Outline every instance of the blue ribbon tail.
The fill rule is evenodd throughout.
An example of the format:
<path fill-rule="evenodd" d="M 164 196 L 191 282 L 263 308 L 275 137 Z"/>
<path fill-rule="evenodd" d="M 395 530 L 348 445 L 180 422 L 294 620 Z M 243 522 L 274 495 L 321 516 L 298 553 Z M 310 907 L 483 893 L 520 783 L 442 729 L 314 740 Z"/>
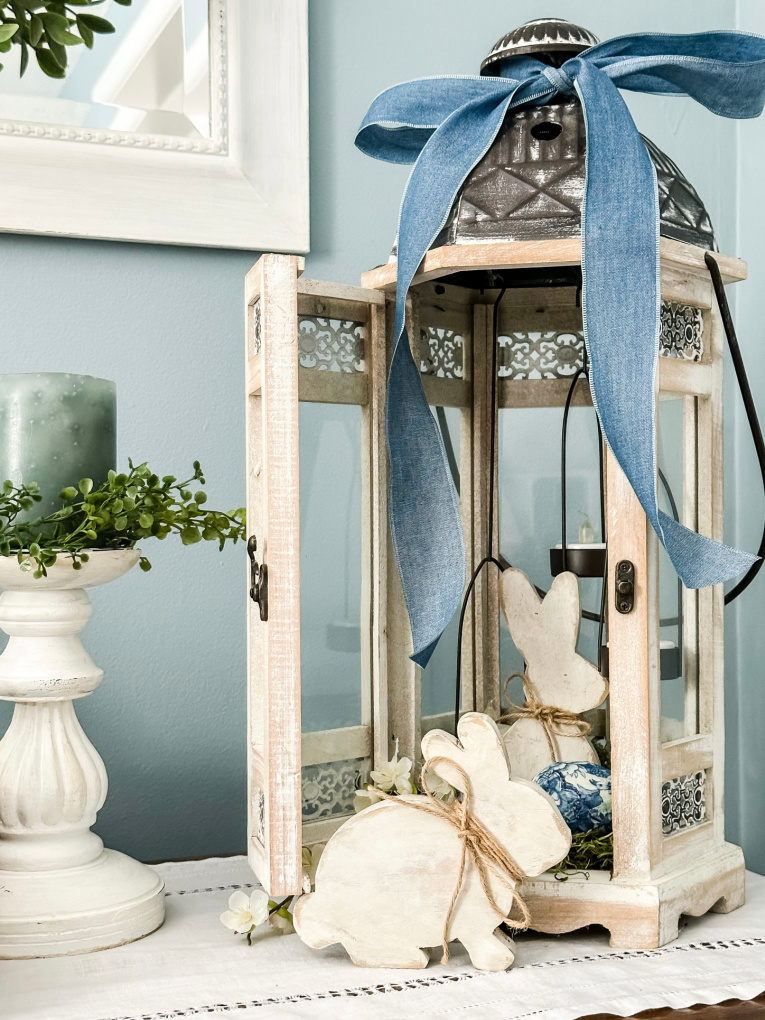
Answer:
<path fill-rule="evenodd" d="M 440 636 L 460 606 L 466 580 L 466 558 L 458 501 L 442 440 L 423 390 L 419 369 L 414 361 L 404 325 L 406 295 L 421 260 L 444 223 L 460 185 L 495 137 L 517 84 L 512 81 L 476 82 L 479 94 L 450 115 L 424 147 L 411 176 L 403 202 L 400 221 L 397 287 L 396 336 L 387 389 L 386 426 L 390 466 L 389 517 L 393 544 L 412 630 L 414 663 L 426 667 Z"/>
<path fill-rule="evenodd" d="M 390 486 L 389 499 L 392 538 L 414 640 L 412 660 L 424 669 L 432 655 L 438 640 L 460 603 L 465 583 L 466 557 L 457 496 L 436 422 L 424 393 L 419 370 L 412 356 L 405 329 L 391 361 L 386 407 L 386 433 L 390 456 Z"/>
<path fill-rule="evenodd" d="M 685 586 L 694 589 L 723 582 L 744 573 L 759 558 L 749 553 L 736 549 L 692 531 L 660 510 L 659 517 L 664 539 L 664 544 L 676 571 Z"/>
<path fill-rule="evenodd" d="M 587 173 L 583 219 L 583 313 L 585 336 L 591 367 L 591 389 L 603 433 L 683 583 L 692 589 L 731 579 L 746 570 L 755 557 L 695 533 L 658 509 L 655 404 L 655 380 L 658 367 L 660 270 L 658 199 L 653 165 L 621 95 L 609 77 L 593 64 L 577 58 L 563 66 L 577 65 L 576 83 L 585 115 L 587 135 Z"/>

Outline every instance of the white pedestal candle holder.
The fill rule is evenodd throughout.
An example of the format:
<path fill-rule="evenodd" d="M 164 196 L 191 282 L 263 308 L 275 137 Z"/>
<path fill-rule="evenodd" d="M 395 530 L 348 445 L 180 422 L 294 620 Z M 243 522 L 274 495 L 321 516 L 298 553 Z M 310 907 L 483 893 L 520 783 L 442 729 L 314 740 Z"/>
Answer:
<path fill-rule="evenodd" d="M 79 572 L 73 569 L 70 558 L 61 556 L 44 579 L 22 572 L 15 557 L 0 557 L 0 627 L 11 637 L 0 659 L 0 699 L 16 702 L 12 720 L 0 744 L 0 958 L 29 958 L 89 952 L 133 941 L 157 929 L 164 920 L 163 883 L 152 869 L 116 851 L 104 849 L 102 841 L 90 828 L 106 798 L 107 779 L 103 761 L 81 728 L 72 702 L 93 692 L 103 676 L 82 645 L 79 635 L 94 611 L 86 589 L 119 578 L 139 561 L 138 550 L 95 550 Z"/>

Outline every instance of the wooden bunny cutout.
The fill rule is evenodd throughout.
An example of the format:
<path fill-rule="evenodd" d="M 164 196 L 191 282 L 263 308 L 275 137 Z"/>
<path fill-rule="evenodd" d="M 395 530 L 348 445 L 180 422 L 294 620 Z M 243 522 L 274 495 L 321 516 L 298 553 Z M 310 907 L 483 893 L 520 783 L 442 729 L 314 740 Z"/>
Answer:
<path fill-rule="evenodd" d="M 581 623 L 578 578 L 570 572 L 559 573 L 544 599 L 540 599 L 534 587 L 521 570 L 509 567 L 502 573 L 500 581 L 502 607 L 514 642 L 525 661 L 525 674 L 529 681 L 526 692 L 527 701 L 578 714 L 599 706 L 607 696 L 608 685 L 595 666 L 575 651 Z M 518 718 L 505 733 L 504 738 L 514 778 L 533 780 L 552 760 L 550 745 L 552 741 L 556 760 L 598 763 L 599 759 L 589 739 L 580 733 L 572 722 L 559 721 L 547 726 L 538 718 Z"/>
<path fill-rule="evenodd" d="M 485 894 L 474 858 L 467 852 L 461 884 L 459 880 L 463 846 L 457 827 L 444 817 L 421 808 L 429 803 L 424 796 L 404 796 L 382 801 L 345 822 L 328 841 L 316 873 L 316 891 L 298 899 L 294 914 L 295 929 L 306 944 L 317 949 L 340 942 L 359 967 L 424 968 L 430 959 L 424 950 L 458 938 L 478 969 L 493 971 L 505 970 L 514 960 L 513 942 L 496 930 L 513 907 L 513 885 L 486 868 L 484 872 L 494 905 Z M 511 781 L 504 744 L 495 723 L 486 715 L 468 712 L 459 722 L 459 740 L 440 730 L 429 731 L 422 739 L 424 759 L 437 759 L 438 774 L 460 790 L 468 785 L 470 814 L 505 851 L 525 876 L 537 876 L 564 858 L 570 847 L 570 831 L 547 793 L 529 783 Z"/>

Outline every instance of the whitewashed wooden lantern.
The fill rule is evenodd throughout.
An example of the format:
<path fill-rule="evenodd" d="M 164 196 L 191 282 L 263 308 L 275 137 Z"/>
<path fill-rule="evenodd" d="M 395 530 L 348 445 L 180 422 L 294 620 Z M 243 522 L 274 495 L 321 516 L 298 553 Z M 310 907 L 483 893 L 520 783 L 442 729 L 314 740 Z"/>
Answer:
<path fill-rule="evenodd" d="M 300 257 L 265 254 L 247 277 L 248 527 L 257 540 L 256 560 L 267 566 L 267 621 L 261 618 L 261 605 L 249 599 L 249 853 L 255 871 L 274 896 L 301 890 L 301 844 L 324 840 L 350 812 L 355 776 L 388 759 L 397 740 L 401 753 L 416 758 L 422 731 L 451 727 L 451 713 L 422 714 L 422 671 L 410 662 L 411 638 L 386 523 L 386 456 L 383 428 L 386 340 L 397 271 L 393 263 L 365 273 L 360 289 L 302 279 Z M 609 552 L 607 627 L 610 691 L 605 720 L 612 751 L 614 870 L 558 881 L 546 875 L 523 884 L 536 929 L 559 933 L 597 922 L 609 928 L 614 946 L 661 946 L 676 935 L 679 914 L 732 909 L 744 900 L 743 853 L 723 839 L 723 589 L 682 591 L 682 678 L 672 682 L 677 711 L 661 682 L 660 571 L 669 572 L 639 503 L 611 454 L 605 453 L 605 505 Z M 359 405 L 361 468 L 361 723 L 301 734 L 301 562 L 299 490 L 302 481 L 300 407 L 302 401 Z M 425 391 L 434 406 L 460 409 L 459 467 L 469 573 L 485 551 L 489 478 L 487 436 L 492 289 L 467 286 L 480 268 L 554 276 L 580 263 L 580 241 L 570 240 L 441 246 L 428 252 L 411 292 L 410 335 L 422 338 L 421 361 Z M 722 327 L 702 248 L 662 237 L 661 258 L 664 318 L 658 419 L 661 445 L 674 452 L 662 465 L 666 475 L 674 465 L 674 497 L 683 521 L 711 537 L 722 538 Z M 562 286 L 513 288 L 502 303 L 498 341 L 505 350 L 511 337 L 519 357 L 539 338 L 549 340 L 549 371 L 512 370 L 510 353 L 500 360 L 499 407 L 520 409 L 563 407 L 569 383 L 553 364 L 556 344 L 568 373 L 572 339 L 582 338 L 576 287 Z M 501 697 L 499 597 L 496 575 L 486 575 L 476 591 L 463 648 L 463 710 L 498 712 Z M 329 366 L 342 331 L 358 339 L 352 371 L 318 370 L 316 352 Z M 627 560 L 634 566 L 634 601 L 630 613 L 616 612 L 616 567 Z M 745 265 L 738 259 L 716 255 L 726 282 L 745 278 Z M 328 805 L 315 822 L 306 807 L 312 796 Z M 577 385 L 575 404 L 590 403 L 585 382 Z M 330 572 L 324 579 L 327 589 L 340 581 Z M 453 691 L 453 670 L 442 680 Z"/>
<path fill-rule="evenodd" d="M 249 615 L 249 853 L 254 869 L 273 896 L 301 891 L 301 844 L 322 840 L 349 814 L 355 777 L 389 759 L 394 748 L 417 760 L 422 733 L 437 727 L 452 730 L 457 642 L 450 624 L 425 672 L 410 662 L 411 637 L 386 519 L 387 458 L 383 427 L 384 394 L 396 281 L 395 259 L 362 275 L 361 289 L 303 280 L 298 257 L 264 254 L 247 278 L 248 522 L 256 544 Z M 497 486 L 494 556 L 503 555 L 542 588 L 551 582 L 539 571 L 556 539 L 540 535 L 539 511 L 559 513 L 561 417 L 573 375 L 582 364 L 580 204 L 584 169 L 584 129 L 577 102 L 569 100 L 511 112 L 493 146 L 464 183 L 447 224 L 425 257 L 409 293 L 408 330 L 459 490 L 470 575 L 487 552 L 490 484 Z M 601 542 L 609 544 L 602 642 L 589 656 L 607 661 L 610 698 L 591 718 L 612 745 L 614 872 L 592 872 L 560 882 L 550 874 L 526 881 L 523 888 L 535 929 L 560 934 L 595 922 L 609 928 L 613 946 L 651 948 L 674 939 L 680 915 L 732 910 L 744 899 L 744 856 L 724 838 L 723 588 L 682 591 L 636 497 L 611 453 L 596 445 L 590 471 L 603 495 Z M 662 325 L 657 430 L 666 509 L 691 528 L 718 540 L 723 538 L 722 381 L 723 327 L 705 256 L 715 243 L 703 204 L 676 166 L 648 141 L 660 191 Z M 306 571 L 331 532 L 347 533 L 350 525 L 338 485 L 323 528 L 309 536 L 300 517 L 300 493 L 328 468 L 302 456 L 306 441 L 315 445 L 315 424 L 301 409 L 317 401 L 325 407 L 356 404 L 361 491 L 358 503 L 358 716 L 322 729 L 301 706 L 301 682 L 316 663 L 305 644 L 316 609 L 342 581 L 343 562 L 329 562 L 318 589 L 307 588 Z M 520 664 L 509 665 L 509 635 L 501 622 L 497 572 L 484 571 L 474 591 L 463 639 L 461 711 L 502 712 L 502 680 Z M 492 344 L 498 344 L 499 470 L 494 480 L 490 457 Z M 743 261 L 715 254 L 725 283 L 746 278 Z M 515 447 L 503 455 L 504 415 L 517 422 Z M 591 407 L 589 388 L 582 378 L 573 389 L 573 407 Z M 493 305 L 503 284 L 508 288 L 499 308 L 497 337 L 493 329 Z M 514 469 L 522 461 L 532 464 L 535 487 Z M 330 667 L 310 682 L 333 689 Z M 534 211 L 529 211 L 529 180 L 536 189 Z M 626 598 L 616 587 L 629 581 Z"/>

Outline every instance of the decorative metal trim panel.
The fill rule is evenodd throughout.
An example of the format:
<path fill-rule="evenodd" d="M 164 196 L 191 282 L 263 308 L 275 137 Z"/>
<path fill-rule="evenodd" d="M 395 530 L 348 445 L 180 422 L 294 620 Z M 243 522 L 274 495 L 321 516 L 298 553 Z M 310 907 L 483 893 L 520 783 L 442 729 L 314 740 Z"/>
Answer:
<path fill-rule="evenodd" d="M 350 373 L 365 373 L 365 349 L 366 331 L 364 323 L 350 320 L 342 320 L 309 315 L 299 315 L 298 320 L 298 355 L 300 368 L 311 370 Z"/>
<path fill-rule="evenodd" d="M 542 331 L 514 332 L 498 336 L 498 374 L 499 378 L 524 379 L 570 379 L 583 364 L 584 339 L 582 331 Z M 661 305 L 661 333 L 658 350 L 661 356 L 699 362 L 703 355 L 703 316 L 699 308 L 663 301 Z M 436 374 L 422 370 L 424 374 Z"/>
<path fill-rule="evenodd" d="M 664 836 L 670 836 L 686 830 L 706 821 L 706 771 L 700 771 L 693 774 L 679 777 L 664 783 L 662 787 L 662 832 Z"/>
<path fill-rule="evenodd" d="M 664 356 L 697 362 L 701 361 L 703 354 L 703 319 L 701 309 L 672 302 L 663 301 L 661 305 L 661 322 L 660 355 Z"/>
<path fill-rule="evenodd" d="M 560 379 L 571 378 L 582 365 L 584 342 L 582 332 L 566 331 L 548 331 L 516 332 L 498 337 L 498 376 L 502 378 L 523 379 Z"/>
<path fill-rule="evenodd" d="M 420 340 L 420 370 L 422 375 L 433 377 L 463 379 L 463 336 L 456 331 L 435 326 L 421 327 Z"/>
<path fill-rule="evenodd" d="M 316 765 L 304 766 L 302 770 L 302 817 L 304 822 L 314 822 L 319 820 L 354 814 L 353 802 L 360 774 L 365 766 L 366 758 L 355 758 L 329 762 Z"/>
<path fill-rule="evenodd" d="M 253 349 L 252 356 L 256 356 L 260 353 L 262 345 L 262 319 L 260 303 L 260 297 L 253 304 L 251 309 L 252 321 L 252 331 Z"/>

